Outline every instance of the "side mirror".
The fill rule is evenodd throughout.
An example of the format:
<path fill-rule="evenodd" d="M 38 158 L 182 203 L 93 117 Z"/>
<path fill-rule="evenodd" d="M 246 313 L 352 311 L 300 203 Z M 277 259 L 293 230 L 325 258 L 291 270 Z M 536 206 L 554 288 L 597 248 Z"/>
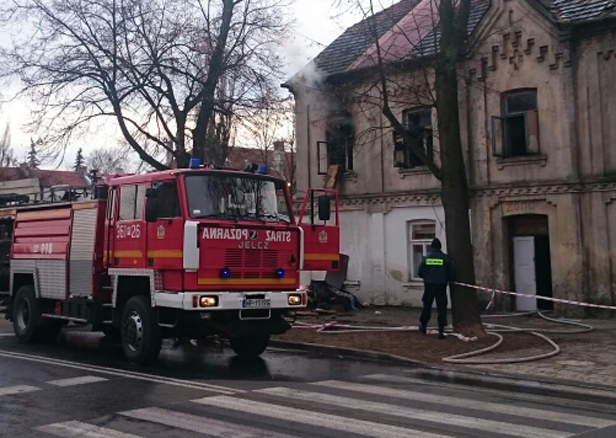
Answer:
<path fill-rule="evenodd" d="M 145 221 L 149 223 L 157 221 L 157 201 L 155 189 L 149 188 L 146 191 L 146 202 L 145 217 Z"/>
<path fill-rule="evenodd" d="M 320 221 L 326 221 L 330 220 L 331 216 L 331 204 L 329 195 L 322 195 L 318 197 L 318 216 Z"/>

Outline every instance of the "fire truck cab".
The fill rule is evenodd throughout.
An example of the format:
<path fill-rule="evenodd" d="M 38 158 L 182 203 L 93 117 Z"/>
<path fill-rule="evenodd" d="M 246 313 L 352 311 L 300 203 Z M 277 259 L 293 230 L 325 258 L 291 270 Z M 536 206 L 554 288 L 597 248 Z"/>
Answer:
<path fill-rule="evenodd" d="M 0 286 L 5 292 L 7 318 L 12 321 L 17 338 L 24 342 L 55 338 L 67 322 L 91 324 L 92 329 L 120 339 L 125 356 L 132 363 L 145 364 L 158 358 L 163 337 L 199 339 L 214 335 L 227 338 L 233 350 L 240 356 L 258 356 L 266 349 L 271 335 L 283 333 L 289 329 L 297 310 L 307 305 L 307 294 L 299 288 L 299 274 L 301 269 L 336 270 L 339 263 L 338 194 L 329 190 L 309 190 L 298 220 L 294 216 L 288 186 L 284 180 L 264 174 L 195 166 L 191 168 L 109 178 L 97 184 L 93 196 L 79 200 L 31 204 L 18 203 L 0 210 Z"/>

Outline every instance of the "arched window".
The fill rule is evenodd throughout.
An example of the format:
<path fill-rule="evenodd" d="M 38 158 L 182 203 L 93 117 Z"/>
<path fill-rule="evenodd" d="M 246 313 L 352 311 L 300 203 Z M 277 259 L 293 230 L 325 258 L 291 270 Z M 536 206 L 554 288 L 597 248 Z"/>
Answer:
<path fill-rule="evenodd" d="M 431 242 L 436 236 L 436 222 L 432 220 L 420 220 L 408 222 L 408 236 L 409 240 L 408 249 L 409 254 L 408 259 L 408 263 L 409 281 L 416 281 L 421 280 L 418 275 L 418 268 L 423 256 L 428 252 Z"/>

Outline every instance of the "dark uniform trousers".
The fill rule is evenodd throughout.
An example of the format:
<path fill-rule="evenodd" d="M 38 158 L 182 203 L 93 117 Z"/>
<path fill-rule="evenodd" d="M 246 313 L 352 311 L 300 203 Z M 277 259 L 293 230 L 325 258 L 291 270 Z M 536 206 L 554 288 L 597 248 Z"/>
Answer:
<path fill-rule="evenodd" d="M 431 317 L 431 309 L 434 301 L 436 299 L 438 316 L 438 323 L 439 329 L 444 329 L 447 325 L 447 285 L 445 284 L 425 284 L 424 294 L 422 299 L 423 303 L 423 309 L 420 318 L 420 323 L 426 327 Z"/>

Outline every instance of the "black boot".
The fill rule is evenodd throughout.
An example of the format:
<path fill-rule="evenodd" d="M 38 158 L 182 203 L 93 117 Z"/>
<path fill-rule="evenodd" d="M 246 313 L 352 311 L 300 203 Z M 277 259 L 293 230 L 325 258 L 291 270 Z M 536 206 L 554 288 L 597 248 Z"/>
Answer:
<path fill-rule="evenodd" d="M 443 328 L 439 328 L 439 332 L 438 337 L 439 340 L 445 339 L 446 337 L 444 333 L 444 329 Z"/>
<path fill-rule="evenodd" d="M 427 333 L 427 326 L 420 322 L 419 327 L 419 332 L 426 336 Z"/>

